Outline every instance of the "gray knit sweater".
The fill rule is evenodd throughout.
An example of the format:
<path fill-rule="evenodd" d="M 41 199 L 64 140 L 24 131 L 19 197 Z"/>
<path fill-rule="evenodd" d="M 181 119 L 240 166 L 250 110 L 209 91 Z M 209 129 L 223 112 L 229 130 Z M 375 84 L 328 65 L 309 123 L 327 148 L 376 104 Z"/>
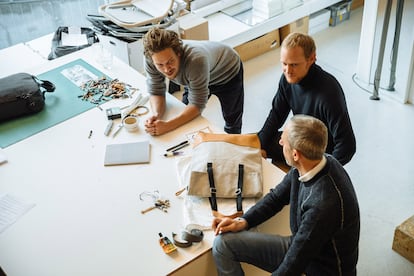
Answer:
<path fill-rule="evenodd" d="M 188 97 L 189 103 L 193 104 L 203 110 L 208 100 L 209 93 L 209 86 L 213 86 L 224 85 L 237 75 L 240 69 L 240 59 L 237 53 L 230 47 L 222 43 L 210 41 L 200 41 L 184 40 L 183 43 L 184 52 L 180 60 L 180 68 L 176 77 L 172 82 L 189 87 L 189 93 Z M 165 77 L 156 68 L 150 59 L 145 59 L 145 68 L 147 75 L 147 88 L 149 93 L 153 95 L 164 95 L 166 91 Z"/>

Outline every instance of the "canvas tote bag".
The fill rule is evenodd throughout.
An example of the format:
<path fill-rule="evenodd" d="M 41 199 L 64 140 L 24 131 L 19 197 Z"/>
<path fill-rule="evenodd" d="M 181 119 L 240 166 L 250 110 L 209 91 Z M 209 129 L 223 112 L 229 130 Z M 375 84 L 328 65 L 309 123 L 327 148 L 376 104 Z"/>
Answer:
<path fill-rule="evenodd" d="M 221 217 L 225 216 L 218 212 L 216 198 L 231 198 L 236 199 L 237 207 L 237 213 L 227 217 L 236 217 L 243 214 L 242 203 L 242 198 L 257 198 L 262 196 L 263 192 L 262 160 L 260 142 L 256 134 L 219 134 L 199 132 L 194 139 L 193 146 L 193 153 L 191 158 L 189 183 L 187 193 L 189 195 L 209 198 L 214 217 Z"/>

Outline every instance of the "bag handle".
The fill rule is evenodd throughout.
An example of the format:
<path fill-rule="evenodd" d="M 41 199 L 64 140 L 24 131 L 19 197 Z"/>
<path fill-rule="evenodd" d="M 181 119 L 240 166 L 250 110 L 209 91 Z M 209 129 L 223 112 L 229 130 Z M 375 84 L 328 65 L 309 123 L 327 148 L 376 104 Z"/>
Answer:
<path fill-rule="evenodd" d="M 54 84 L 51 82 L 47 80 L 42 80 L 36 77 L 37 76 L 32 76 L 35 82 L 39 84 L 40 86 L 41 87 L 45 89 L 45 90 L 42 91 L 42 95 L 44 99 L 45 97 L 45 92 L 54 92 L 56 88 Z"/>
<path fill-rule="evenodd" d="M 243 179 L 244 171 L 244 166 L 243 164 L 239 164 L 239 171 L 237 188 L 236 193 L 237 195 L 236 200 L 236 204 L 237 212 L 233 214 L 229 215 L 227 215 L 221 214 L 218 210 L 217 206 L 216 191 L 214 180 L 213 171 L 213 167 L 211 162 L 207 162 L 207 170 L 210 188 L 211 197 L 209 197 L 209 200 L 212 211 L 213 216 L 216 217 L 220 218 L 225 217 L 234 218 L 239 217 L 243 215 L 242 200 Z"/>
<path fill-rule="evenodd" d="M 45 80 L 41 80 L 41 84 L 40 84 L 45 90 L 46 88 L 46 92 L 54 92 L 56 87 L 55 86 L 52 82 Z"/>

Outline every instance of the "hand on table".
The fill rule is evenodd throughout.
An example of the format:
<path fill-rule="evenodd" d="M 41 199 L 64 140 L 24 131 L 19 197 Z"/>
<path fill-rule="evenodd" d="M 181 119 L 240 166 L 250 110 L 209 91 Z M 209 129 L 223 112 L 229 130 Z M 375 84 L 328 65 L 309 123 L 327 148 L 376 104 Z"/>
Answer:
<path fill-rule="evenodd" d="M 215 235 L 221 234 L 227 232 L 238 232 L 243 230 L 247 228 L 247 222 L 245 219 L 241 218 L 232 219 L 227 217 L 223 218 L 215 218 L 212 223 L 212 227 L 214 231 Z"/>
<path fill-rule="evenodd" d="M 145 125 L 145 131 L 149 134 L 153 136 L 161 135 L 169 131 L 169 126 L 167 122 L 162 120 L 159 120 L 156 116 L 152 116 L 146 120 Z"/>

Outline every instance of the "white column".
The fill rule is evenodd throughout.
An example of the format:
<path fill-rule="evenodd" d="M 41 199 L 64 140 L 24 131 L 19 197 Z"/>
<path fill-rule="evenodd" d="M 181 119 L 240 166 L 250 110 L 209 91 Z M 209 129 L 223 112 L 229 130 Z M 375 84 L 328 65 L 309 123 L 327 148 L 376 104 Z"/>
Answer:
<path fill-rule="evenodd" d="M 410 63 L 409 61 L 408 72 L 407 91 L 406 95 L 407 95 L 404 101 L 407 102 L 407 101 L 412 104 L 414 103 L 414 56 L 414 27 L 412 28 L 411 41 L 411 52 L 410 56 L 412 57 Z"/>
<path fill-rule="evenodd" d="M 379 6 L 379 0 L 364 1 L 364 6 L 362 23 L 359 49 L 356 74 L 358 81 L 366 85 L 373 82 L 373 76 L 375 72 L 375 68 L 373 66 L 373 62 L 377 58 L 373 56 L 374 50 L 374 44 L 376 40 L 375 33 L 376 35 L 377 22 Z"/>
<path fill-rule="evenodd" d="M 375 91 L 373 85 L 375 72 L 377 65 L 379 48 L 384 22 L 384 16 L 387 0 L 371 0 L 364 2 L 364 6 L 359 49 L 356 73 L 356 80 L 359 85 L 371 91 Z M 390 91 L 383 89 L 379 89 L 379 96 L 389 96 L 400 102 L 405 103 L 408 101 L 414 102 L 414 80 L 412 80 L 414 73 L 414 50 L 413 46 L 414 40 L 414 1 L 410 0 L 405 0 L 404 3 L 397 61 L 395 91 Z M 386 43 L 381 77 L 380 88 L 388 85 L 390 70 L 390 62 L 388 58 L 391 56 L 395 25 L 395 20 L 397 1 L 393 1 L 390 20 L 389 22 L 388 39 Z"/>

